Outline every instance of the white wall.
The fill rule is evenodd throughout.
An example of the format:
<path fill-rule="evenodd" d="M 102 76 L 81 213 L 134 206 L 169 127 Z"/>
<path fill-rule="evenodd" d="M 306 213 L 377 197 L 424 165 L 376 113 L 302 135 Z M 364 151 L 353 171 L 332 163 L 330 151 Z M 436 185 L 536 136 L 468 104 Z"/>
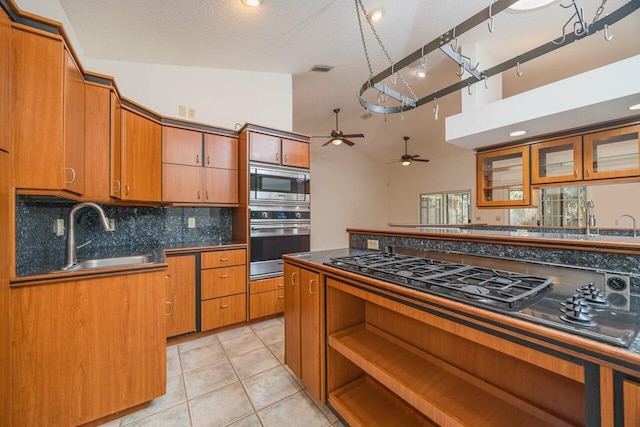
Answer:
<path fill-rule="evenodd" d="M 87 69 L 114 77 L 122 95 L 162 115 L 179 118 L 179 105 L 195 108 L 197 117 L 189 120 L 233 129 L 237 123 L 251 123 L 288 131 L 292 130 L 292 77 L 288 74 L 268 73 L 168 65 L 87 59 Z"/>
<path fill-rule="evenodd" d="M 311 199 L 312 223 L 311 250 L 318 250 L 348 247 L 348 236 L 345 230 L 349 227 L 379 226 L 386 223 L 388 216 L 388 188 L 387 173 L 384 167 L 372 161 L 346 146 L 331 146 L 321 147 L 321 143 L 311 144 Z"/>

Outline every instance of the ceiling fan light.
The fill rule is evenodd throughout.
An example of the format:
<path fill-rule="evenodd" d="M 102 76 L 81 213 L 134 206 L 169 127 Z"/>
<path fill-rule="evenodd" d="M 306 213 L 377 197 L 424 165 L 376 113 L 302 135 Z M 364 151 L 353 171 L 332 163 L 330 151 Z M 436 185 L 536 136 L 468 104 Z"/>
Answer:
<path fill-rule="evenodd" d="M 508 11 L 519 12 L 526 12 L 538 9 L 546 6 L 557 1 L 558 0 L 521 0 L 508 7 Z"/>
<path fill-rule="evenodd" d="M 342 140 L 338 138 L 335 138 L 330 142 L 334 145 L 340 145 L 342 142 Z"/>
<path fill-rule="evenodd" d="M 409 160 L 404 160 L 400 163 L 404 166 L 409 166 L 411 163 L 411 161 Z"/>
<path fill-rule="evenodd" d="M 241 1 L 245 6 L 250 7 L 255 7 L 260 5 L 261 4 L 261 0 L 241 0 Z"/>
<path fill-rule="evenodd" d="M 640 104 L 636 104 L 631 106 L 630 105 L 629 110 L 635 111 L 633 110 L 640 110 Z"/>
<path fill-rule="evenodd" d="M 369 12 L 368 17 L 371 22 L 375 22 L 379 21 L 382 17 L 383 15 L 382 10 L 378 9 L 376 9 Z"/>
<path fill-rule="evenodd" d="M 426 71 L 422 70 L 420 70 L 416 72 L 417 77 L 421 78 L 425 78 L 426 76 Z"/>

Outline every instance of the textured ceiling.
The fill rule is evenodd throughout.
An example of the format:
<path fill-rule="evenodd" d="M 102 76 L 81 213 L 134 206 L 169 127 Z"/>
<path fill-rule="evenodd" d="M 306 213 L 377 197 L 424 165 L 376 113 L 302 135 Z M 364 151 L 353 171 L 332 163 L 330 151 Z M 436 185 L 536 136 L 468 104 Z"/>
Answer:
<path fill-rule="evenodd" d="M 359 118 L 363 112 L 355 93 L 369 75 L 357 22 L 355 0 L 264 0 L 260 8 L 247 8 L 238 0 L 60 0 L 88 58 L 287 73 L 293 75 L 294 105 L 294 130 L 309 134 L 327 134 L 334 126 L 333 108 L 341 107 L 340 127 L 347 133 L 363 133 L 367 136 L 354 147 L 324 147 L 328 149 L 352 149 L 382 162 L 402 151 L 402 136 L 409 135 L 416 148 L 424 157 L 445 155 L 453 149 L 444 143 L 444 116 L 460 112 L 460 94 L 450 95 L 441 101 L 439 120 L 435 121 L 428 105 L 402 115 L 374 116 L 366 120 Z M 514 72 L 503 75 L 503 94 L 508 96 L 640 53 L 640 10 L 611 28 L 614 39 L 607 43 L 599 33 L 524 65 L 525 75 L 517 79 Z M 489 5 L 488 1 L 474 0 L 439 1 L 435 0 L 362 0 L 366 9 L 383 9 L 385 18 L 375 26 L 382 41 L 395 62 Z M 538 11 L 518 14 L 504 12 L 497 16 L 493 34 L 482 24 L 460 37 L 462 46 L 476 43 L 479 49 L 489 52 L 493 62 L 481 64 L 479 68 L 483 69 L 558 37 L 574 9 L 563 9 L 557 4 Z M 427 56 L 428 78 L 417 82 L 412 69 L 404 73 L 419 97 L 455 81 L 457 67 L 440 52 Z M 365 38 L 376 74 L 389 65 L 369 29 L 365 27 Z M 586 19 L 591 22 L 602 0 L 582 0 Z M 327 74 L 308 71 L 315 63 L 336 67 Z M 605 13 L 616 9 L 629 0 L 607 0 Z M 325 140 L 313 140 L 318 145 Z"/>

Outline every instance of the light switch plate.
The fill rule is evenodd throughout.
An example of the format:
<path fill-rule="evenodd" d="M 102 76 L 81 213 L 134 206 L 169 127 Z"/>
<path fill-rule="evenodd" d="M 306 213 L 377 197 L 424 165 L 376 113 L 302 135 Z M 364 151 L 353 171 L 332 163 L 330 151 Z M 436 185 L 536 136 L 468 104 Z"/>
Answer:
<path fill-rule="evenodd" d="M 375 250 L 379 250 L 379 242 L 378 240 L 374 240 L 368 239 L 367 242 L 367 248 L 370 249 Z"/>
<path fill-rule="evenodd" d="M 114 232 L 115 230 L 115 219 L 113 218 L 109 218 L 109 229 L 105 231 Z"/>
<path fill-rule="evenodd" d="M 59 219 L 54 220 L 53 227 L 53 232 L 56 236 L 60 236 L 64 235 L 64 229 L 65 231 L 64 223 L 64 219 L 61 218 Z"/>
<path fill-rule="evenodd" d="M 189 217 L 188 220 L 188 228 L 195 228 L 196 226 L 196 222 L 195 217 Z"/>

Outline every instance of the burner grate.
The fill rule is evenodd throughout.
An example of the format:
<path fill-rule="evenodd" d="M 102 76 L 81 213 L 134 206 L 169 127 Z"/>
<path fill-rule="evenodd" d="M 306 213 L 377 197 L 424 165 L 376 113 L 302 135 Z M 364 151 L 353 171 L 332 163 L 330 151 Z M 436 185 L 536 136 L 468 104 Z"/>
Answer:
<path fill-rule="evenodd" d="M 533 298 L 551 288 L 551 279 L 442 261 L 397 254 L 376 253 L 363 255 L 335 258 L 326 263 L 334 267 L 419 290 L 474 304 L 508 310 L 526 306 Z"/>

